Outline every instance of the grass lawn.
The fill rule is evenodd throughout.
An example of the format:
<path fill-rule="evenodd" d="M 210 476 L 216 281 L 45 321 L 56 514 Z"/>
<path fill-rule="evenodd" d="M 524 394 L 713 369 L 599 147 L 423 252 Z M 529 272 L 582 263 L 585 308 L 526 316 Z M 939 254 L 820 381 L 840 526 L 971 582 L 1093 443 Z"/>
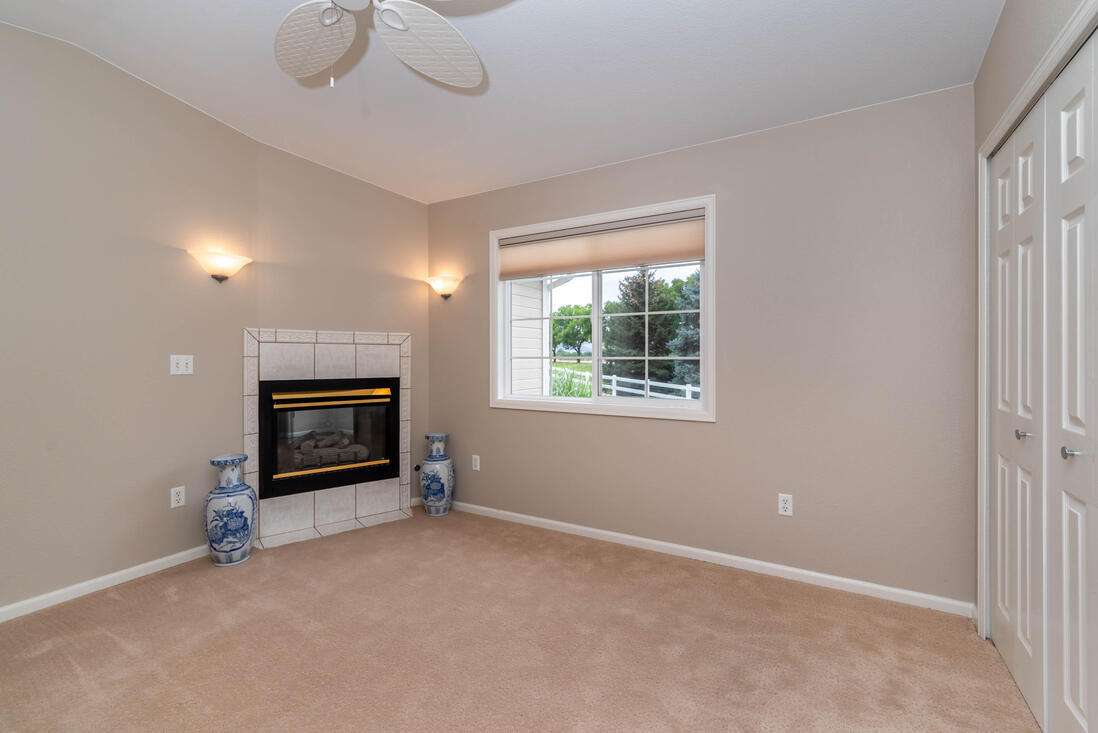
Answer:
<path fill-rule="evenodd" d="M 592 365 L 590 361 L 584 362 L 558 361 L 554 361 L 552 365 L 554 369 L 567 369 L 578 372 L 590 374 L 592 370 Z"/>

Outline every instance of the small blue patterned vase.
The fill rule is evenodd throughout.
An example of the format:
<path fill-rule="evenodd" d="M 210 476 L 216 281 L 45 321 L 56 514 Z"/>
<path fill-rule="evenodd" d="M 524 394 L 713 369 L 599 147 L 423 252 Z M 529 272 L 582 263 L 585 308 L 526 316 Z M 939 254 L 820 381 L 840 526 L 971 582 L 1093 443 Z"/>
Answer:
<path fill-rule="evenodd" d="M 253 544 L 257 503 L 257 498 L 253 489 L 242 481 L 242 464 L 248 459 L 246 454 L 228 454 L 214 457 L 209 462 L 220 470 L 219 485 L 207 495 L 205 503 L 206 534 L 214 564 L 220 566 L 236 565 L 248 559 Z"/>
<path fill-rule="evenodd" d="M 429 453 L 423 463 L 421 474 L 421 493 L 425 510 L 428 516 L 445 516 L 451 509 L 455 478 L 453 462 L 445 453 L 445 441 L 449 436 L 443 433 L 434 433 L 424 436 L 430 444 Z"/>

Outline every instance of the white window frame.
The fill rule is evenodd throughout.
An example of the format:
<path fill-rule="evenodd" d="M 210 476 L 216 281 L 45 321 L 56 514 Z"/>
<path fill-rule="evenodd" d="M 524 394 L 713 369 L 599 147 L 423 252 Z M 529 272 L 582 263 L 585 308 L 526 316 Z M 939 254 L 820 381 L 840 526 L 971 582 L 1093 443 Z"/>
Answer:
<path fill-rule="evenodd" d="M 489 237 L 490 367 L 490 407 L 498 408 L 712 422 L 716 421 L 715 345 L 716 323 L 716 295 L 715 282 L 716 260 L 716 202 L 714 194 L 561 220 L 490 231 Z M 504 239 L 575 227 L 596 225 L 626 219 L 672 213 L 700 208 L 705 211 L 705 255 L 701 270 L 700 359 L 702 394 L 699 400 L 657 400 L 648 398 L 606 397 L 593 390 L 592 398 L 574 398 L 530 395 L 510 396 L 506 394 L 509 327 L 505 327 L 507 309 L 499 278 L 499 242 Z M 600 358 L 594 343 L 592 361 Z M 593 324 L 595 332 L 601 324 Z"/>

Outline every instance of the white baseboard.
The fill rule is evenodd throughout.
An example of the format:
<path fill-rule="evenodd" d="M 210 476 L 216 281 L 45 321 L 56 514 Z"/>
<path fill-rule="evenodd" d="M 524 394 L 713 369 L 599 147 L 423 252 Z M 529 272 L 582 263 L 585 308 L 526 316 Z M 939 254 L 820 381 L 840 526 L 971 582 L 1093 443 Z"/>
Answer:
<path fill-rule="evenodd" d="M 744 557 L 662 541 L 496 509 L 454 500 L 453 508 L 457 510 L 648 550 L 697 560 L 879 598 L 967 617 L 974 618 L 975 607 L 973 603 L 885 585 L 812 571 Z"/>
<path fill-rule="evenodd" d="M 40 595 L 0 607 L 0 623 L 30 613 L 147 575 L 196 559 L 209 555 L 209 547 L 205 544 L 167 556 Z"/>
<path fill-rule="evenodd" d="M 192 560 L 208 556 L 209 548 L 205 544 L 178 553 L 75 584 L 37 596 L 0 607 L 0 623 L 107 588 Z M 368 526 L 393 519 L 406 518 L 409 514 L 398 511 L 372 517 L 362 517 L 357 520 L 357 527 Z M 266 537 L 266 548 L 275 547 L 285 543 L 276 540 L 280 535 Z M 260 538 L 255 539 L 254 549 L 266 549 Z M 422 505 L 422 499 L 418 497 L 412 500 L 412 506 Z M 321 535 L 315 532 L 307 538 Z"/>
<path fill-rule="evenodd" d="M 491 508 L 455 500 L 452 507 L 456 510 L 673 555 L 870 596 L 973 618 L 976 606 L 969 602 L 822 573 L 719 552 Z M 0 606 L 0 623 L 186 562 L 208 555 L 208 545 L 202 545 L 184 551 L 4 606 Z M 416 497 L 411 500 L 412 507 L 422 505 L 422 498 Z"/>

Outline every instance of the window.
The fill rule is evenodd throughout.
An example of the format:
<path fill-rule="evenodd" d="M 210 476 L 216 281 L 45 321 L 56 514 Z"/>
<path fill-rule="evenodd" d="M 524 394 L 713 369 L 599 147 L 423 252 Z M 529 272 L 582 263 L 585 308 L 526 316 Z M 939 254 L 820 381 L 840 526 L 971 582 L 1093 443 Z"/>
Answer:
<path fill-rule="evenodd" d="M 712 274 L 713 198 L 703 198 L 492 233 L 492 406 L 499 407 L 700 420 L 713 420 Z"/>

